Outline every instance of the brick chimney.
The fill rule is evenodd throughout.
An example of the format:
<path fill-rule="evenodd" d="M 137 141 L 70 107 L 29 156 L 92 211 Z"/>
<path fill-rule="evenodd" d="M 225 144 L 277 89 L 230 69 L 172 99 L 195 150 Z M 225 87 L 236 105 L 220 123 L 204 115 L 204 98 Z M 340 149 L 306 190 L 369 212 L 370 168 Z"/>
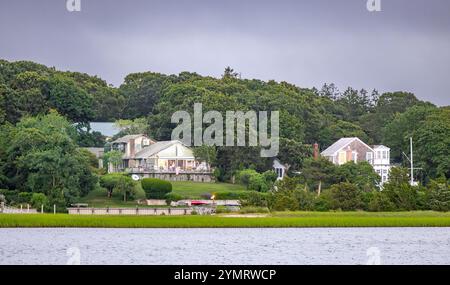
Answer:
<path fill-rule="evenodd" d="M 131 139 L 129 140 L 130 148 L 130 157 L 133 158 L 134 158 L 135 154 L 135 139 Z"/>
<path fill-rule="evenodd" d="M 314 143 L 313 148 L 313 152 L 314 160 L 318 160 L 319 156 L 319 147 L 318 143 Z"/>
<path fill-rule="evenodd" d="M 347 162 L 352 161 L 352 156 L 353 152 L 351 148 L 350 147 L 349 145 L 346 151 L 346 160 Z"/>

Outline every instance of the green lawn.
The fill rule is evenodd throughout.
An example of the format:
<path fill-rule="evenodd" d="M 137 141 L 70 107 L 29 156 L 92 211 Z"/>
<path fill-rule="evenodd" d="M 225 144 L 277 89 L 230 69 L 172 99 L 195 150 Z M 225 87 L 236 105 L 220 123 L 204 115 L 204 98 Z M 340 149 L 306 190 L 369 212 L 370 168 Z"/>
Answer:
<path fill-rule="evenodd" d="M 246 191 L 245 187 L 241 185 L 230 184 L 226 183 L 212 183 L 190 182 L 172 182 L 173 188 L 172 193 L 178 194 L 185 198 L 200 199 L 202 194 L 207 193 L 232 192 Z M 134 207 L 138 206 L 137 200 L 141 199 L 145 199 L 145 194 L 139 182 L 136 188 L 137 194 L 134 201 L 123 202 L 123 196 L 114 193 L 112 198 L 108 198 L 106 190 L 100 187 L 98 187 L 94 190 L 90 192 L 87 196 L 80 199 L 80 203 L 85 203 L 89 204 L 89 207 Z M 143 207 L 143 205 L 139 205 L 139 207 Z"/>
<path fill-rule="evenodd" d="M 225 215 L 207 216 L 93 216 L 58 214 L 0 214 L 0 228 L 13 227 L 87 227 L 110 228 L 223 228 L 227 227 L 246 228 L 281 227 L 450 227 L 450 213 L 428 212 L 401 212 L 379 213 L 355 212 L 287 212 L 270 214 L 264 217 L 249 217 L 243 216 L 229 217 Z"/>
<path fill-rule="evenodd" d="M 228 192 L 237 192 L 246 191 L 245 186 L 237 184 L 221 183 L 207 183 L 184 181 L 178 181 L 176 182 L 171 182 L 173 186 L 173 193 L 178 194 L 186 198 L 190 198 L 195 199 L 201 198 L 201 195 L 205 193 L 211 193 L 209 194 Z"/>
<path fill-rule="evenodd" d="M 110 198 L 107 197 L 107 193 L 105 189 L 98 187 L 94 190 L 90 192 L 87 196 L 84 197 L 78 202 L 83 203 L 87 203 L 91 207 L 105 208 L 106 207 L 134 207 L 138 206 L 137 200 L 145 198 L 145 194 L 143 190 L 139 183 L 136 188 L 137 194 L 135 200 L 124 202 L 123 199 L 123 195 L 115 194 Z M 144 205 L 139 205 L 139 207 L 144 207 Z"/>

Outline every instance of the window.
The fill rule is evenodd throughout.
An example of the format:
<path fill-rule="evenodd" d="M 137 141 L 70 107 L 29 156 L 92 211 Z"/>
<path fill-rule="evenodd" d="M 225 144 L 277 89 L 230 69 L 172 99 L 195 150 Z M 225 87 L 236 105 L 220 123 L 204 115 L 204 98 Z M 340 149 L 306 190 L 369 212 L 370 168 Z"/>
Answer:
<path fill-rule="evenodd" d="M 387 170 L 385 169 L 383 169 L 383 174 L 387 174 Z"/>
<path fill-rule="evenodd" d="M 275 171 L 276 169 L 277 176 L 278 178 L 282 178 L 283 176 L 283 169 L 281 168 L 276 168 Z"/>
<path fill-rule="evenodd" d="M 366 155 L 366 160 L 370 163 L 372 163 L 373 157 L 373 153 L 371 152 L 367 152 Z"/>
<path fill-rule="evenodd" d="M 352 162 L 353 160 L 356 164 L 357 160 L 357 153 L 356 152 L 352 152 Z"/>
<path fill-rule="evenodd" d="M 338 164 L 344 164 L 346 161 L 346 152 L 344 151 L 340 151 L 338 155 L 339 155 L 338 160 Z"/>
<path fill-rule="evenodd" d="M 383 151 L 382 154 L 383 152 L 383 159 L 387 159 L 387 151 Z"/>

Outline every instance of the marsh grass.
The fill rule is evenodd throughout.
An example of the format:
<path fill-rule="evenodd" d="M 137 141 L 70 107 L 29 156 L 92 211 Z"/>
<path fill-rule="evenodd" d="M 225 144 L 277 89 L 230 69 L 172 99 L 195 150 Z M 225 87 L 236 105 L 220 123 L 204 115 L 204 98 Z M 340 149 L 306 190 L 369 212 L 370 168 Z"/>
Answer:
<path fill-rule="evenodd" d="M 293 227 L 450 227 L 450 213 L 426 212 L 402 212 L 380 213 L 354 212 L 285 212 L 281 213 L 273 213 L 266 217 L 242 217 L 234 215 L 230 218 L 226 215 L 206 216 L 93 216 L 83 216 L 63 214 L 0 214 L 0 227 L 69 227 L 126 228 L 234 228 Z"/>

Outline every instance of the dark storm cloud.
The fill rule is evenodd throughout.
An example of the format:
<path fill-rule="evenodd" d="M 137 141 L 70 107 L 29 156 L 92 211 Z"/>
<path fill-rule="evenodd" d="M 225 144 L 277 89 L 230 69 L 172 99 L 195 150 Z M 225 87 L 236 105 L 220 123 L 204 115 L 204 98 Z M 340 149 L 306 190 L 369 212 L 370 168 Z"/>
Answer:
<path fill-rule="evenodd" d="M 450 94 L 446 86 L 450 76 L 450 0 L 381 0 L 382 12 L 369 13 L 366 8 L 366 0 L 330 0 L 290 1 L 230 0 L 226 1 L 202 0 L 121 1 L 111 0 L 81 0 L 81 12 L 67 12 L 65 0 L 0 0 L 0 58 L 11 60 L 26 59 L 61 68 L 96 74 L 115 85 L 120 85 L 127 73 L 150 70 L 165 73 L 178 73 L 182 71 L 195 71 L 204 75 L 220 76 L 225 66 L 230 65 L 245 78 L 271 79 L 288 81 L 303 87 L 319 87 L 325 82 L 334 82 L 342 89 L 348 86 L 385 91 L 403 90 L 413 92 L 420 98 L 441 105 L 450 105 Z"/>

